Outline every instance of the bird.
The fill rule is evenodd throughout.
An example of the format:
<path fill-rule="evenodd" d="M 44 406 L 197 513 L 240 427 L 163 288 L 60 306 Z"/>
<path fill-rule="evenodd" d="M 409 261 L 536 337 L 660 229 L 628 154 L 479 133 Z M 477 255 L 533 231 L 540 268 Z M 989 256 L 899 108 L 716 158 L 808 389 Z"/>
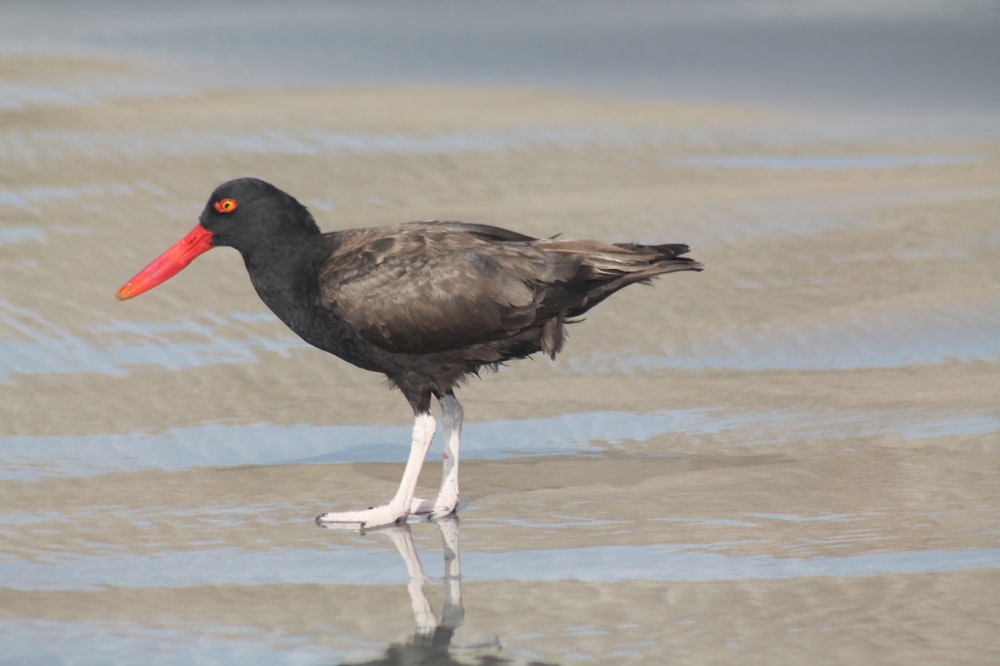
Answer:
<path fill-rule="evenodd" d="M 305 342 L 363 369 L 384 374 L 407 400 L 414 414 L 410 451 L 397 491 L 387 503 L 365 509 L 320 514 L 315 521 L 326 526 L 353 526 L 365 530 L 406 522 L 412 514 L 440 518 L 456 512 L 459 501 L 459 457 L 464 411 L 454 392 L 464 379 L 540 352 L 554 359 L 564 346 L 566 326 L 622 288 L 673 272 L 703 270 L 703 264 L 683 255 L 690 251 L 686 244 L 607 243 L 589 239 L 537 238 L 492 225 L 457 221 L 422 221 L 322 232 L 308 209 L 291 195 L 264 180 L 248 177 L 229 181 L 215 188 L 193 229 L 120 288 L 116 299 L 128 300 L 172 278 L 198 256 L 215 247 L 231 247 L 240 252 L 252 284 L 264 304 Z M 438 425 L 431 411 L 433 399 L 439 403 L 444 434 L 442 481 L 433 500 L 416 497 L 417 480 Z"/>

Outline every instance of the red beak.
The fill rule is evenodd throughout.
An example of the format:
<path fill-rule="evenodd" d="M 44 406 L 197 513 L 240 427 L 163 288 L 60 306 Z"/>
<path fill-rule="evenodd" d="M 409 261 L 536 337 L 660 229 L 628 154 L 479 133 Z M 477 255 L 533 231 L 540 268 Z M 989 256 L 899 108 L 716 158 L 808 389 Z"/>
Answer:
<path fill-rule="evenodd" d="M 199 255 L 213 248 L 212 240 L 213 234 L 199 224 L 185 236 L 138 273 L 116 293 L 117 300 L 127 300 L 153 288 L 177 274 Z"/>

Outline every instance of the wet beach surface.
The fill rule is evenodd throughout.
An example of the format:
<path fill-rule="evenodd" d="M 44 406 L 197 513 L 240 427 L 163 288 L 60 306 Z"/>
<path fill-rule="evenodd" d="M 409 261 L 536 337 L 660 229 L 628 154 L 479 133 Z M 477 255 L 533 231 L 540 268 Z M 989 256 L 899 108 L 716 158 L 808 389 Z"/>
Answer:
<path fill-rule="evenodd" d="M 7 53 L 0 64 L 0 663 L 343 663 L 514 664 L 635 663 L 991 663 L 1000 649 L 1000 268 L 1000 124 L 950 122 L 952 111 L 898 122 L 766 105 L 709 103 L 523 86 L 489 87 L 444 80 L 347 86 L 310 80 L 285 86 L 212 86 L 169 67 L 176 55 L 165 37 L 160 59 L 139 60 L 80 41 L 72 54 Z M 418 219 L 461 219 L 507 226 L 530 234 L 687 243 L 707 270 L 628 289 L 587 315 L 557 360 L 522 361 L 466 386 L 460 519 L 362 534 L 318 528 L 314 515 L 383 501 L 396 487 L 408 447 L 410 411 L 378 376 L 353 368 L 300 342 L 259 303 L 235 252 L 210 252 L 156 291 L 124 304 L 112 297 L 122 282 L 191 228 L 214 185 L 242 174 L 269 179 L 307 204 L 324 230 Z M 436 486 L 440 446 L 434 448 L 420 482 L 425 492 Z M 120 49 L 143 26 L 112 22 Z"/>

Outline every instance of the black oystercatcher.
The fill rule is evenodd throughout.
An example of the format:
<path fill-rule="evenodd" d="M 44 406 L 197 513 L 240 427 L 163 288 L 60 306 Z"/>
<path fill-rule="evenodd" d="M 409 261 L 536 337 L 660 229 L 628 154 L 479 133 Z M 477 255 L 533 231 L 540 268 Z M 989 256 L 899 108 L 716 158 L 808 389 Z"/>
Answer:
<path fill-rule="evenodd" d="M 442 516 L 454 512 L 459 502 L 458 463 L 463 410 L 453 391 L 468 374 L 541 351 L 554 358 L 564 342 L 564 326 L 623 287 L 671 272 L 702 269 L 702 264 L 681 256 L 690 249 L 684 244 L 641 245 L 632 243 L 610 244 L 592 240 L 537 239 L 498 227 L 460 222 L 414 222 L 383 227 L 322 233 L 308 210 L 293 197 L 264 181 L 243 177 L 216 188 L 193 230 L 123 286 L 116 296 L 121 300 L 134 297 L 172 277 L 200 254 L 216 246 L 231 246 L 241 253 L 252 282 L 263 302 L 303 340 L 362 368 L 383 373 L 407 397 L 415 416 L 410 454 L 398 490 L 388 504 L 359 511 L 322 514 L 317 521 L 375 527 L 403 521 L 412 513 Z M 435 500 L 414 498 L 417 479 L 437 426 L 430 410 L 432 396 L 440 402 L 445 433 L 443 481 Z"/>

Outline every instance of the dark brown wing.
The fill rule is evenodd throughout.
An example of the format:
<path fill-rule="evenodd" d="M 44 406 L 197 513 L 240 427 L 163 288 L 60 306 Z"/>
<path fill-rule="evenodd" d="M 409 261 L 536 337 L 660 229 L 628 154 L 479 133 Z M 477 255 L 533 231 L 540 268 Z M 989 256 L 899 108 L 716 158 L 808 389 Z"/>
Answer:
<path fill-rule="evenodd" d="M 545 253 L 532 244 L 533 238 L 495 227 L 455 222 L 424 222 L 369 229 L 351 230 L 334 234 L 339 244 L 320 271 L 320 301 L 367 341 L 389 351 L 420 354 L 456 349 L 505 337 L 534 323 L 547 283 L 573 277 L 547 261 Z"/>

